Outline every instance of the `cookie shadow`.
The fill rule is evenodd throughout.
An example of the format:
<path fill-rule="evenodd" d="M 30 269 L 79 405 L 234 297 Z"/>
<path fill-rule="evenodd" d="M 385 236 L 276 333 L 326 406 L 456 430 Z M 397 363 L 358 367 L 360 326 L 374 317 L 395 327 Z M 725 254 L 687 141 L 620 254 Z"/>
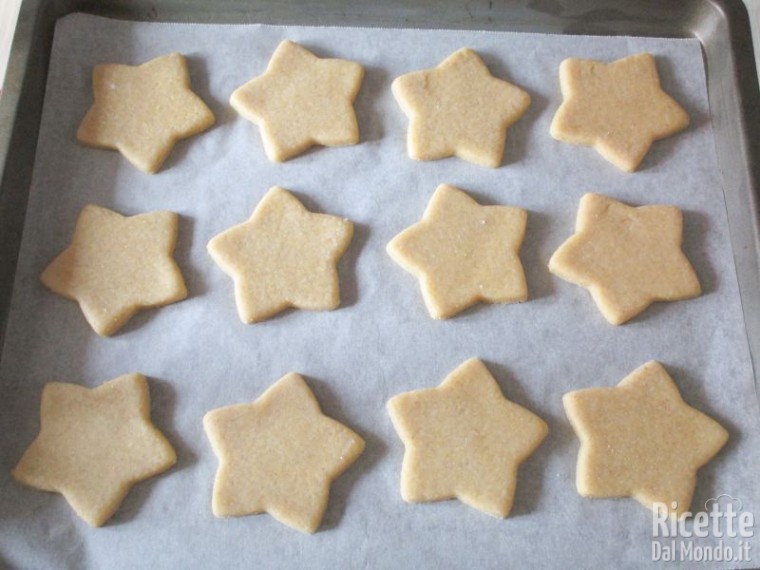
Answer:
<path fill-rule="evenodd" d="M 536 93 L 530 93 L 531 97 L 531 103 L 526 113 L 511 126 L 507 129 L 507 137 L 504 158 L 501 166 L 508 166 L 522 161 L 527 157 L 530 138 L 536 131 L 534 127 L 538 119 L 548 106 L 548 98 Z"/>
<path fill-rule="evenodd" d="M 179 215 L 179 226 L 177 240 L 173 257 L 181 272 L 187 288 L 188 294 L 186 300 L 196 297 L 201 296 L 207 292 L 207 287 L 202 272 L 195 267 L 192 262 L 192 249 L 195 226 L 196 222 L 191 216 Z"/>
<path fill-rule="evenodd" d="M 718 288 L 719 282 L 718 276 L 710 264 L 706 244 L 711 228 L 710 217 L 701 211 L 683 210 L 683 241 L 682 248 L 687 258 L 695 270 L 702 289 L 702 296 L 715 292 Z"/>
<path fill-rule="evenodd" d="M 330 146 L 322 145 L 313 141 L 309 147 L 286 159 L 280 162 L 273 161 L 266 157 L 260 130 L 255 125 L 251 125 L 259 134 L 257 145 L 260 149 L 262 156 L 266 158 L 269 164 L 289 165 L 293 165 L 301 163 L 309 163 L 310 161 L 319 160 L 319 156 L 315 157 L 311 155 L 318 155 L 325 152 L 332 153 L 333 158 L 337 159 L 340 152 L 357 145 L 340 145 Z M 364 141 L 360 141 L 359 144 Z"/>
<path fill-rule="evenodd" d="M 555 293 L 554 282 L 548 268 L 548 260 L 541 254 L 551 232 L 552 218 L 545 213 L 537 211 L 529 211 L 525 237 L 520 253 L 528 285 L 528 302 L 550 297 Z"/>
<path fill-rule="evenodd" d="M 719 283 L 719 277 L 710 264 L 706 246 L 707 238 L 710 231 L 710 217 L 701 212 L 690 210 L 682 210 L 683 216 L 683 233 L 682 250 L 695 271 L 701 287 L 700 296 L 705 296 L 717 291 Z M 675 301 L 654 302 L 641 313 L 623 325 L 630 323 L 646 322 L 651 319 L 659 318 L 662 312 L 673 311 L 673 304 L 688 303 L 690 299 L 683 299 Z"/>
<path fill-rule="evenodd" d="M 119 329 L 107 338 L 116 338 L 128 335 L 144 327 L 150 326 L 151 321 L 156 318 L 157 314 L 160 310 L 171 305 L 166 305 L 161 307 L 156 307 L 141 309 L 131 316 L 127 322 Z M 177 302 L 181 303 L 182 301 Z"/>
<path fill-rule="evenodd" d="M 364 450 L 357 460 L 332 482 L 330 490 L 329 501 L 320 527 L 320 531 L 335 529 L 340 524 L 348 505 L 350 496 L 359 479 L 371 471 L 387 452 L 387 444 L 370 432 L 364 429 L 359 429 L 345 420 L 346 415 L 343 410 L 343 406 L 332 389 L 325 382 L 306 376 L 305 380 L 314 393 L 324 414 L 329 417 L 341 423 L 359 435 L 365 442 Z"/>
<path fill-rule="evenodd" d="M 689 117 L 689 126 L 681 133 L 686 133 L 704 128 L 710 124 L 710 117 L 708 113 L 701 109 L 696 100 L 694 91 L 674 79 L 677 75 L 676 68 L 670 59 L 659 56 L 655 56 L 655 64 L 657 68 L 663 91 L 676 101 L 685 110 Z M 671 138 L 677 138 L 679 134 L 675 134 Z"/>
<path fill-rule="evenodd" d="M 518 87 L 530 95 L 531 101 L 525 113 L 507 129 L 504 154 L 500 168 L 518 163 L 524 160 L 528 153 L 529 137 L 536 132 L 535 125 L 538 119 L 548 107 L 549 99 L 542 94 L 530 91 L 525 87 L 514 82 L 510 77 L 509 71 L 503 64 L 498 56 L 486 52 L 478 52 L 493 76 Z"/>
<path fill-rule="evenodd" d="M 388 88 L 388 74 L 385 70 L 376 67 L 364 66 L 365 73 L 361 88 L 354 103 L 355 111 L 360 131 L 360 143 L 379 141 L 384 137 L 384 131 L 383 118 L 377 111 L 379 107 L 378 103 Z"/>
<path fill-rule="evenodd" d="M 337 266 L 340 283 L 341 299 L 340 308 L 349 307 L 354 305 L 358 302 L 359 296 L 357 277 L 357 267 L 358 259 L 366 244 L 370 235 L 370 230 L 368 225 L 361 223 L 354 222 L 354 231 L 352 240 L 347 250 L 342 257 Z"/>
<path fill-rule="evenodd" d="M 177 167 L 185 161 L 191 145 L 199 138 L 230 122 L 235 118 L 236 114 L 226 102 L 219 101 L 211 94 L 207 63 L 203 57 L 185 55 L 188 67 L 191 84 L 190 88 L 194 94 L 198 96 L 214 115 L 214 123 L 203 131 L 176 141 L 156 175 L 160 175 L 164 171 Z"/>
<path fill-rule="evenodd" d="M 176 245 L 172 257 L 179 269 L 187 289 L 187 298 L 165 305 L 140 309 L 112 336 L 126 335 L 148 325 L 162 310 L 177 310 L 176 306 L 194 297 L 203 295 L 206 291 L 206 287 L 203 275 L 191 262 L 192 258 L 191 254 L 193 242 L 195 220 L 189 216 L 179 215 L 179 219 Z"/>
<path fill-rule="evenodd" d="M 524 271 L 528 289 L 528 298 L 525 302 L 546 298 L 554 295 L 554 285 L 548 267 L 548 260 L 541 254 L 551 232 L 552 218 L 544 213 L 539 211 L 527 210 L 528 213 L 524 239 L 519 251 L 520 262 Z M 461 189 L 482 206 L 502 206 L 523 207 L 518 204 L 495 200 L 489 196 L 466 188 Z M 484 307 L 503 305 L 499 303 L 478 302 L 455 316 L 472 314 Z"/>
<path fill-rule="evenodd" d="M 129 491 L 114 515 L 107 521 L 106 526 L 118 526 L 129 522 L 138 516 L 144 505 L 148 500 L 157 482 L 197 463 L 197 455 L 173 426 L 176 409 L 177 399 L 174 389 L 168 381 L 152 378 L 148 378 L 151 401 L 151 420 L 154 425 L 167 439 L 176 452 L 177 460 L 176 464 L 165 471 L 135 484 Z"/>
<path fill-rule="evenodd" d="M 705 396 L 703 378 L 696 378 L 689 370 L 662 361 L 668 373 L 673 379 L 686 404 L 705 414 L 720 424 L 729 434 L 728 440 L 715 456 L 697 471 L 697 480 L 689 510 L 694 513 L 706 510 L 704 506 L 708 499 L 715 498 L 724 493 L 731 494 L 734 490 L 720 487 L 720 474 L 725 471 L 724 461 L 735 454 L 743 439 L 739 426 L 727 416 L 716 411 Z"/>
<path fill-rule="evenodd" d="M 233 120 L 237 115 L 230 106 L 227 100 L 222 101 L 215 97 L 210 88 L 210 78 L 207 63 L 205 58 L 194 55 L 185 55 L 191 79 L 191 90 L 207 105 L 214 115 L 215 119 L 214 123 L 206 132 L 213 130 Z"/>
<path fill-rule="evenodd" d="M 682 88 L 681 84 L 675 81 L 676 76 L 675 67 L 670 59 L 655 55 L 655 62 L 663 91 L 677 102 L 686 112 L 689 118 L 689 125 L 683 130 L 667 137 L 653 142 L 649 150 L 636 171 L 645 171 L 659 167 L 668 161 L 675 153 L 678 147 L 689 144 L 687 140 L 690 133 L 701 130 L 708 127 L 710 123 L 710 117 L 708 113 L 702 110 L 696 101 L 692 92 Z"/>
<path fill-rule="evenodd" d="M 335 310 L 354 306 L 358 301 L 358 286 L 356 269 L 359 257 L 365 246 L 370 236 L 370 230 L 369 225 L 352 221 L 353 227 L 353 235 L 348 247 L 337 263 L 340 292 L 340 305 Z M 311 197 L 300 192 L 290 191 L 304 206 L 309 211 L 315 213 L 325 213 L 329 215 L 336 215 L 331 213 L 323 212 Z"/>
<path fill-rule="evenodd" d="M 537 510 L 543 488 L 547 470 L 549 458 L 560 453 L 562 449 L 569 445 L 573 437 L 573 433 L 568 423 L 563 419 L 548 413 L 546 406 L 542 406 L 531 400 L 519 382 L 515 381 L 507 368 L 500 364 L 487 360 L 482 360 L 496 380 L 505 398 L 535 414 L 545 421 L 548 426 L 548 432 L 546 437 L 532 454 L 519 466 L 517 474 L 517 482 L 513 506 L 508 518 L 514 518 L 530 514 Z"/>

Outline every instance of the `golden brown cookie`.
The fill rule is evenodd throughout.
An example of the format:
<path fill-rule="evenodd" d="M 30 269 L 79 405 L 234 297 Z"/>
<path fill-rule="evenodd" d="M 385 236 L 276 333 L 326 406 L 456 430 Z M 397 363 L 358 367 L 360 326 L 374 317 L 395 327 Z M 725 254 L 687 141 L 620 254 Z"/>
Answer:
<path fill-rule="evenodd" d="M 494 303 L 508 303 L 526 300 L 528 295 L 526 280 L 519 256 L 527 221 L 527 212 L 523 209 L 505 206 L 482 206 L 459 189 L 445 184 L 439 186 L 428 204 L 422 220 L 397 235 L 387 246 L 387 251 L 396 262 L 419 279 L 425 303 L 432 317 L 438 319 L 448 318 L 479 301 Z"/>
<path fill-rule="evenodd" d="M 639 314 L 655 301 L 673 301 L 698 296 L 702 291 L 695 272 L 682 250 L 682 212 L 674 206 L 656 205 L 632 207 L 605 196 L 587 193 L 581 200 L 576 223 L 576 232 L 558 248 L 549 261 L 549 270 L 559 277 L 588 289 L 601 312 L 610 323 L 617 325 L 622 324 Z"/>
<path fill-rule="evenodd" d="M 84 207 L 78 219 L 71 245 L 55 258 L 40 276 L 43 284 L 57 294 L 78 302 L 87 321 L 99 335 L 108 336 L 114 334 L 139 310 L 168 304 L 184 299 L 187 292 L 180 270 L 172 258 L 177 236 L 178 216 L 174 212 L 160 211 L 126 217 L 102 207 L 90 205 Z"/>
<path fill-rule="evenodd" d="M 309 212 L 291 193 L 279 187 L 272 187 L 256 208 L 248 221 L 233 227 L 214 237 L 208 244 L 208 251 L 220 268 L 234 280 L 236 302 L 241 322 L 248 323 L 264 320 L 289 307 L 312 310 L 332 310 L 340 305 L 339 283 L 336 264 L 347 248 L 353 235 L 353 226 L 350 221 L 334 216 Z"/>
<path fill-rule="evenodd" d="M 13 471 L 14 478 L 21 483 L 40 490 L 61 493 L 80 517 L 94 527 L 102 526 L 118 508 L 131 487 L 138 482 L 163 472 L 176 463 L 175 452 L 167 440 L 150 421 L 150 405 L 147 381 L 141 374 L 126 374 L 92 389 L 65 383 L 48 383 L 43 390 L 40 417 L 41 431 Z"/>
<path fill-rule="evenodd" d="M 572 58 L 564 60 L 560 66 L 560 83 L 564 101 L 555 115 L 550 128 L 551 135 L 556 139 L 573 144 L 592 146 L 605 158 L 621 169 L 630 172 L 636 170 L 654 141 L 670 136 L 686 128 L 689 123 L 688 115 L 679 104 L 662 90 L 654 59 L 651 54 L 644 53 L 626 57 L 610 63 Z"/>
<path fill-rule="evenodd" d="M 407 146 L 409 156 L 416 160 L 433 160 L 454 156 L 482 166 L 495 168 L 501 165 L 505 146 L 507 129 L 524 114 L 531 101 L 527 92 L 505 81 L 492 76 L 484 63 L 474 50 L 463 48 L 449 56 L 438 67 L 406 74 L 395 79 L 392 84 L 393 95 L 409 119 Z"/>
<path fill-rule="evenodd" d="M 359 142 L 359 129 L 352 104 L 358 93 L 363 77 L 363 67 L 354 61 L 319 58 L 296 43 L 288 40 L 281 42 L 273 54 L 265 73 L 253 79 L 234 91 L 229 102 L 241 116 L 259 126 L 267 157 L 272 161 L 281 162 L 301 153 L 313 145 L 334 146 L 352 145 Z"/>
<path fill-rule="evenodd" d="M 81 143 L 93 147 L 117 150 L 136 167 L 148 173 L 156 173 L 176 142 L 205 130 L 214 124 L 214 116 L 202 100 L 191 90 L 190 79 L 185 59 L 181 54 L 173 53 L 152 60 L 139 66 L 116 64 L 101 64 L 94 67 L 93 78 L 94 103 L 84 118 L 77 132 L 77 140 Z"/>
<path fill-rule="evenodd" d="M 315 533 L 319 526 L 327 505 L 331 483 L 357 459 L 364 449 L 364 440 L 344 425 L 322 414 L 314 395 L 299 374 L 289 373 L 274 384 L 252 403 L 233 405 L 209 411 L 204 418 L 204 427 L 220 464 L 214 483 L 212 510 L 217 517 L 239 516 L 267 512 L 281 522 L 303 532 Z"/>
<path fill-rule="evenodd" d="M 463 363 L 436 388 L 416 390 L 397 395 L 388 402 L 388 409 L 395 428 L 406 447 L 401 476 L 401 494 L 406 502 L 423 502 L 457 498 L 469 506 L 496 517 L 507 517 L 512 507 L 519 465 L 539 446 L 548 433 L 548 427 L 544 421 L 524 408 L 504 398 L 498 385 L 482 362 L 474 358 Z"/>
<path fill-rule="evenodd" d="M 662 509 L 679 516 L 688 511 L 696 482 L 697 470 L 712 459 L 728 440 L 728 432 L 715 421 L 684 402 L 674 382 L 660 363 L 652 360 L 634 371 L 613 388 L 588 388 L 564 394 L 563 401 L 568 418 L 581 443 L 577 467 L 577 489 L 582 496 L 599 498 L 632 497 L 649 508 L 655 508 L 654 502 L 662 504 Z"/>

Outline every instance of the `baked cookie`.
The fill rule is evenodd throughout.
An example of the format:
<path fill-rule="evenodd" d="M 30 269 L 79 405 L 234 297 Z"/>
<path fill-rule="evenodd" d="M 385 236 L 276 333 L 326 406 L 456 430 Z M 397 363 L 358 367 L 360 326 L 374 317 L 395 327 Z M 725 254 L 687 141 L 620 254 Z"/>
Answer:
<path fill-rule="evenodd" d="M 702 291 L 695 272 L 682 250 L 682 213 L 677 207 L 661 205 L 632 207 L 605 196 L 589 193 L 582 197 L 577 217 L 575 234 L 563 243 L 550 259 L 549 268 L 552 273 L 570 282 L 588 289 L 601 312 L 610 323 L 617 325 L 622 324 L 639 314 L 655 301 L 673 301 L 698 296 Z"/>
<path fill-rule="evenodd" d="M 314 395 L 299 374 L 289 373 L 274 384 L 252 403 L 233 405 L 209 411 L 204 418 L 204 426 L 219 463 L 213 489 L 212 510 L 217 517 L 241 516 L 266 512 L 281 522 L 303 532 L 314 533 L 318 528 L 326 508 L 331 483 L 357 459 L 364 449 L 364 440 L 344 425 L 322 414 Z"/>
<path fill-rule="evenodd" d="M 409 73 L 395 79 L 392 84 L 392 91 L 397 101 L 409 119 L 407 146 L 409 156 L 416 160 L 433 160 L 454 156 L 482 166 L 495 168 L 501 165 L 505 146 L 507 129 L 524 114 L 531 101 L 527 92 L 505 81 L 492 76 L 484 63 L 474 50 L 463 48 L 451 55 L 435 68 Z"/>
<path fill-rule="evenodd" d="M 271 161 L 281 162 L 301 153 L 313 145 L 334 146 L 352 145 L 359 143 L 359 128 L 352 104 L 358 93 L 363 77 L 363 67 L 356 62 L 337 59 L 321 59 L 296 43 L 286 40 L 279 44 L 272 57 L 265 73 L 253 79 L 234 91 L 229 102 L 241 116 L 259 126 L 266 154 Z"/>
<path fill-rule="evenodd" d="M 654 141 L 670 136 L 686 128 L 689 123 L 689 117 L 681 106 L 661 89 L 654 58 L 648 52 L 626 57 L 610 63 L 570 58 L 560 64 L 560 83 L 564 101 L 553 118 L 550 129 L 551 134 L 555 139 L 574 144 L 592 146 L 605 158 L 624 171 L 632 172 L 636 170 Z"/>
<path fill-rule="evenodd" d="M 564 394 L 563 401 L 568 418 L 581 443 L 577 467 L 577 489 L 582 496 L 599 498 L 632 497 L 653 510 L 658 502 L 667 512 L 679 516 L 688 511 L 696 482 L 697 470 L 712 459 L 728 440 L 728 432 L 715 421 L 682 401 L 677 387 L 662 365 L 655 361 L 650 361 L 634 371 L 613 388 L 588 388 Z"/>
<path fill-rule="evenodd" d="M 77 132 L 77 140 L 87 146 L 117 150 L 130 162 L 139 169 L 148 173 L 155 173 L 160 167 L 176 142 L 205 130 L 215 123 L 214 115 L 201 99 L 191 90 L 190 79 L 185 59 L 180 53 L 172 53 L 152 60 L 139 66 L 116 64 L 101 64 L 94 67 L 93 78 L 94 103 L 85 116 Z"/>
<path fill-rule="evenodd" d="M 102 207 L 89 205 L 83 208 L 77 221 L 71 245 L 55 258 L 41 275 L 41 282 L 55 293 L 78 302 L 87 321 L 98 335 L 109 336 L 118 331 L 138 310 L 165 305 L 184 299 L 188 294 L 179 269 L 172 257 L 177 238 L 178 216 L 174 212 L 158 211 L 127 217 Z"/>
<path fill-rule="evenodd" d="M 312 310 L 332 310 L 340 305 L 339 283 L 336 264 L 347 248 L 353 235 L 353 224 L 348 220 L 329 215 L 309 212 L 291 193 L 279 187 L 272 187 L 256 208 L 248 221 L 233 227 L 214 237 L 208 244 L 208 251 L 219 267 L 234 280 L 238 314 L 243 323 L 252 323 L 266 319 L 289 307 Z"/>
<path fill-rule="evenodd" d="M 512 507 L 519 465 L 538 447 L 549 431 L 544 421 L 524 408 L 504 398 L 498 385 L 482 362 L 474 358 L 463 363 L 436 388 L 417 390 L 397 395 L 388 402 L 388 409 L 395 428 L 406 448 L 401 475 L 401 494 L 406 502 L 423 502 L 457 498 L 469 506 L 496 517 L 507 517 Z"/>
<path fill-rule="evenodd" d="M 519 256 L 527 221 L 527 212 L 523 209 L 505 206 L 482 206 L 458 188 L 443 184 L 438 187 L 428 205 L 422 220 L 401 232 L 387 246 L 388 253 L 396 262 L 419 279 L 425 303 L 431 316 L 437 319 L 448 318 L 479 301 L 494 303 L 508 303 L 526 300 L 528 295 L 526 280 Z"/>
<path fill-rule="evenodd" d="M 167 440 L 150 421 L 150 404 L 147 380 L 140 374 L 128 374 L 107 382 L 93 389 L 66 383 L 49 383 L 43 388 L 40 418 L 41 431 L 11 473 L 17 481 L 40 490 L 61 493 L 79 516 L 92 526 L 98 527 L 104 524 L 118 508 L 131 487 L 138 482 L 163 472 L 176 463 L 175 452 Z"/>

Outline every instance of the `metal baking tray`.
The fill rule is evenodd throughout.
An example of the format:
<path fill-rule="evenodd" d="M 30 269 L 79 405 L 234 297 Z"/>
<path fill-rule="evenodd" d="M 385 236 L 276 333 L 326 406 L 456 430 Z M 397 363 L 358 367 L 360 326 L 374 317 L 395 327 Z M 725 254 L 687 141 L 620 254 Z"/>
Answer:
<path fill-rule="evenodd" d="M 760 122 L 760 95 L 747 13 L 741 0 L 567 0 L 508 2 L 493 0 L 445 0 L 411 3 L 395 0 L 356 2 L 324 0 L 318 3 L 282 0 L 218 0 L 212 3 L 196 0 L 24 0 L 11 52 L 4 93 L 0 101 L 0 342 L 3 342 L 33 168 L 53 32 L 57 19 L 70 13 L 81 12 L 129 20 L 226 23 L 252 23 L 501 30 L 565 34 L 620 35 L 697 38 L 701 43 L 707 69 L 708 93 L 717 150 L 748 337 L 753 363 L 760 362 L 760 222 L 758 218 L 758 191 L 760 187 L 760 139 L 756 129 Z M 755 385 L 759 375 L 755 364 Z"/>
<path fill-rule="evenodd" d="M 0 342 L 4 331 L 29 193 L 54 28 L 58 18 L 73 12 L 86 12 L 104 16 L 143 21 L 223 22 L 437 28 L 463 28 L 571 34 L 655 36 L 697 38 L 701 43 L 706 64 L 712 124 L 725 195 L 749 341 L 753 358 L 760 356 L 760 253 L 756 195 L 760 182 L 758 137 L 751 137 L 751 127 L 759 124 L 760 103 L 747 18 L 741 2 L 713 2 L 697 0 L 667 4 L 634 2 L 573 2 L 570 8 L 551 0 L 534 0 L 530 3 L 490 4 L 486 1 L 468 3 L 445 1 L 431 6 L 410 8 L 396 1 L 347 6 L 334 0 L 325 0 L 317 6 L 286 2 L 238 3 L 228 0 L 210 5 L 193 2 L 87 2 L 80 0 L 27 0 L 23 5 L 9 73 L 6 95 L 0 102 L 0 166 L 2 174 L 0 200 Z M 6 365 L 19 357 L 8 352 Z"/>

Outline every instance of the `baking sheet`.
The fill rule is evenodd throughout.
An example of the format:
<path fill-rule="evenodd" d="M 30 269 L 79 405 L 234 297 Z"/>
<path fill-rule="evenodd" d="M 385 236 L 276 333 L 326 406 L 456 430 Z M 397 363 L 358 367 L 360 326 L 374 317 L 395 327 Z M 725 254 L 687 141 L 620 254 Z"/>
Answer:
<path fill-rule="evenodd" d="M 732 436 L 718 457 L 700 471 L 692 509 L 725 492 L 741 501 L 743 511 L 760 512 L 758 413 L 712 132 L 700 44 L 694 40 L 558 36 L 488 32 L 150 24 L 74 15 L 60 20 L 55 35 L 34 177 L 0 374 L 0 560 L 15 567 L 131 567 L 148 561 L 156 568 L 220 566 L 315 567 L 510 567 L 531 563 L 544 566 L 637 567 L 652 561 L 652 516 L 634 500 L 586 500 L 575 492 L 574 476 L 578 443 L 564 415 L 560 395 L 576 388 L 613 385 L 650 358 L 665 363 L 686 401 L 719 420 Z M 334 485 L 321 532 L 306 537 L 265 515 L 221 520 L 210 514 L 210 495 L 217 462 L 202 430 L 201 416 L 210 409 L 255 398 L 288 370 L 303 373 L 326 412 L 366 438 L 366 453 Z M 507 520 L 492 519 L 456 501 L 410 506 L 401 501 L 398 482 L 403 450 L 384 409 L 388 398 L 402 391 L 436 385 L 460 363 L 473 355 L 484 360 L 508 397 L 543 417 L 551 427 L 548 439 L 520 469 L 513 512 Z M 177 467 L 134 488 L 106 528 L 92 529 L 75 517 L 62 497 L 29 490 L 14 483 L 8 473 L 37 433 L 40 388 L 53 379 L 91 386 L 133 370 L 150 376 L 154 421 L 178 449 Z M 572 233 L 579 198 L 591 190 L 634 204 L 669 203 L 684 209 L 684 248 L 703 284 L 704 294 L 693 301 L 656 305 L 623 328 L 607 325 L 584 290 L 550 276 L 545 266 L 553 250 Z M 211 236 L 246 219 L 268 188 L 276 184 L 292 190 L 310 209 L 347 217 L 355 223 L 355 237 L 340 266 L 343 305 L 335 312 L 291 311 L 268 322 L 247 326 L 237 320 L 230 280 L 213 263 L 204 248 Z M 383 247 L 397 232 L 418 220 L 438 183 L 457 185 L 483 203 L 521 206 L 530 212 L 522 255 L 532 300 L 516 306 L 482 305 L 446 322 L 433 321 L 425 311 L 416 281 L 389 259 Z M 76 304 L 47 292 L 38 281 L 39 273 L 69 242 L 78 213 L 89 202 L 130 214 L 166 208 L 181 214 L 177 259 L 187 280 L 191 298 L 176 305 L 139 314 L 114 338 L 100 339 L 87 326 Z M 556 142 L 548 134 L 550 120 L 561 100 L 556 69 L 565 56 L 611 59 L 642 51 L 654 53 L 664 88 L 689 111 L 692 123 L 687 132 L 655 144 L 636 175 L 622 173 L 590 150 Z M 406 119 L 391 96 L 390 81 L 402 73 L 432 67 L 464 45 L 478 50 L 493 74 L 529 90 L 533 105 L 510 130 L 503 167 L 491 171 L 456 159 L 418 164 L 405 156 Z M 264 70 L 278 42 L 292 38 L 320 56 L 359 60 L 367 72 L 356 105 L 363 142 L 355 147 L 314 150 L 280 165 L 266 161 L 257 129 L 226 105 L 230 92 Z M 175 50 L 187 55 L 194 89 L 212 107 L 218 122 L 209 132 L 179 143 L 158 175 L 148 176 L 131 167 L 118 153 L 80 147 L 73 136 L 91 101 L 91 67 L 100 62 L 140 63 Z M 694 543 L 706 547 L 722 539 L 713 536 Z"/>

